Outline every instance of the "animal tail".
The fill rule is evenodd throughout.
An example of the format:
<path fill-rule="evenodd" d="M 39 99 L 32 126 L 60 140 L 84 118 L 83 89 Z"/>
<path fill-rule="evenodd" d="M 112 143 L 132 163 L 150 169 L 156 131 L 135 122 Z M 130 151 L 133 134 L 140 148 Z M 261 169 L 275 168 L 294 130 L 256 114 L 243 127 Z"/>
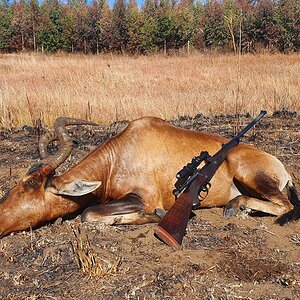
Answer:
<path fill-rule="evenodd" d="M 286 188 L 287 188 L 288 196 L 289 199 L 294 208 L 281 216 L 276 220 L 276 223 L 280 225 L 283 225 L 289 222 L 294 221 L 300 218 L 300 201 L 298 192 L 295 186 L 291 180 L 288 180 Z"/>

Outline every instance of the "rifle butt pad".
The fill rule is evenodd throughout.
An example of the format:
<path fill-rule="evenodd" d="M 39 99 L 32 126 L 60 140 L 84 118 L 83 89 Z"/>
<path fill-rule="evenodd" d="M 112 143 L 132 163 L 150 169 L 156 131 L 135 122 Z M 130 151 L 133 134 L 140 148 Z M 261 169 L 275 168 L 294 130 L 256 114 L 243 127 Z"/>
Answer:
<path fill-rule="evenodd" d="M 159 225 L 157 225 L 157 226 L 154 230 L 155 235 L 161 240 L 165 243 L 171 247 L 176 248 L 174 249 L 179 249 L 181 248 L 181 244 L 168 232 L 162 227 Z"/>

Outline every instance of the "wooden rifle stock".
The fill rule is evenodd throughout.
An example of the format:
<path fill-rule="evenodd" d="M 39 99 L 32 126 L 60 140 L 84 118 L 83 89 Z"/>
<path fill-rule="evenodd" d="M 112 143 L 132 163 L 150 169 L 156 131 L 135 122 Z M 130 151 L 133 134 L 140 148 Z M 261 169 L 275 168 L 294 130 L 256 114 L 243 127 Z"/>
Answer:
<path fill-rule="evenodd" d="M 182 242 L 183 238 L 186 233 L 186 228 L 191 215 L 194 200 L 198 198 L 199 186 L 204 186 L 207 181 L 205 177 L 201 174 L 198 174 L 197 176 L 188 188 L 186 188 L 176 201 L 168 212 L 163 218 L 155 229 L 154 231 L 157 237 L 170 246 L 175 248 L 179 248 Z"/>
<path fill-rule="evenodd" d="M 261 113 L 236 136 L 226 144 L 216 153 L 212 156 L 206 159 L 206 165 L 200 169 L 197 169 L 194 173 L 189 175 L 183 185 L 180 185 L 179 190 L 175 190 L 175 194 L 182 191 L 182 192 L 171 208 L 161 220 L 155 229 L 154 232 L 156 236 L 168 245 L 172 247 L 179 248 L 186 233 L 186 227 L 195 203 L 200 203 L 198 197 L 200 191 L 208 191 L 210 185 L 210 181 L 220 166 L 226 158 L 227 154 L 231 149 L 239 144 L 239 139 L 263 117 L 266 113 L 266 111 L 261 111 Z"/>

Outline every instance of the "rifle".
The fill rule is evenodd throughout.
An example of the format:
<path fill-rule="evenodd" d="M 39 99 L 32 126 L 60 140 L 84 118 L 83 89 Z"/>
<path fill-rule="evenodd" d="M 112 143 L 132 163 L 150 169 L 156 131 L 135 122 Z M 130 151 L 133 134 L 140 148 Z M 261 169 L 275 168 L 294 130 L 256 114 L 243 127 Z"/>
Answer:
<path fill-rule="evenodd" d="M 155 235 L 165 243 L 170 246 L 177 248 L 179 248 L 186 233 L 187 224 L 192 212 L 192 210 L 200 206 L 199 193 L 204 192 L 208 193 L 208 191 L 211 185 L 210 181 L 220 166 L 226 158 L 227 155 L 230 150 L 239 144 L 239 139 L 257 123 L 267 112 L 262 110 L 259 115 L 231 140 L 228 143 L 224 144 L 220 150 L 212 156 L 209 155 L 207 151 L 201 152 L 199 156 L 194 157 L 191 162 L 182 168 L 176 175 L 177 181 L 175 184 L 175 189 L 173 192 L 176 201 L 168 212 L 164 216 L 158 224 L 154 231 Z M 206 164 L 201 168 L 197 168 L 204 160 Z"/>

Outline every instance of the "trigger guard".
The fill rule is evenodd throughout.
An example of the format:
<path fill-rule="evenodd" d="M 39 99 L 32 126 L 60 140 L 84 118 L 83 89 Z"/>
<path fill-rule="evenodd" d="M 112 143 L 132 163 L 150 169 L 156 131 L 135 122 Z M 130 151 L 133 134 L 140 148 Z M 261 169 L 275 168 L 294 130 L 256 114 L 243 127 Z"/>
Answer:
<path fill-rule="evenodd" d="M 211 183 L 208 182 L 206 185 L 201 188 L 201 192 L 205 192 L 208 193 L 208 192 L 211 187 Z"/>

